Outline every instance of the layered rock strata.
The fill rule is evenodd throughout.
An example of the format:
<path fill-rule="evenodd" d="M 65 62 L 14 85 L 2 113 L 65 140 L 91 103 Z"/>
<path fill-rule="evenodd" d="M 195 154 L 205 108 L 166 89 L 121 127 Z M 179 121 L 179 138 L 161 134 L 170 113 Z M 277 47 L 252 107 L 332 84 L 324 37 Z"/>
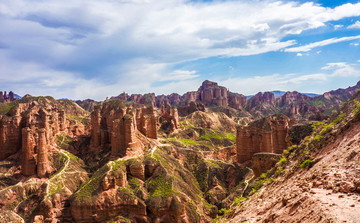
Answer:
<path fill-rule="evenodd" d="M 91 114 L 91 127 L 92 125 L 90 148 L 94 151 L 101 150 L 110 144 L 112 155 L 116 157 L 121 157 L 126 155 L 131 151 L 135 153 L 142 151 L 142 145 L 137 136 L 137 132 L 138 132 L 149 138 L 157 139 L 157 119 L 155 111 L 152 106 L 139 107 L 139 108 L 128 107 L 121 101 L 111 101 L 99 106 L 95 106 L 95 110 Z"/>
<path fill-rule="evenodd" d="M 75 134 L 84 134 L 84 124 L 74 123 L 67 119 L 62 106 L 54 99 L 50 97 L 45 97 L 37 99 L 30 98 L 26 102 L 15 105 L 8 113 L 1 117 L 0 122 L 0 161 L 20 151 L 22 171 L 21 169 L 22 175 L 29 176 L 37 174 L 40 177 L 44 177 L 53 170 L 52 169 L 47 159 L 47 154 L 50 147 L 56 145 L 57 141 L 57 134 L 62 133 L 71 136 Z"/>
<path fill-rule="evenodd" d="M 175 131 L 175 130 L 179 128 L 179 122 L 178 115 L 178 111 L 176 107 L 172 108 L 171 107 L 170 103 L 167 103 L 166 106 L 166 111 L 164 105 L 162 105 L 161 112 L 160 122 L 164 128 L 168 128 L 167 129 L 170 133 Z"/>
<path fill-rule="evenodd" d="M 288 133 L 289 127 L 295 124 L 292 120 L 284 115 L 274 115 L 259 120 L 251 123 L 247 126 L 243 126 L 237 127 L 236 143 L 237 149 L 237 156 L 238 162 L 242 162 L 250 160 L 255 153 L 265 152 L 270 153 L 276 153 L 280 154 L 283 150 L 287 148 L 287 144 L 286 139 Z"/>

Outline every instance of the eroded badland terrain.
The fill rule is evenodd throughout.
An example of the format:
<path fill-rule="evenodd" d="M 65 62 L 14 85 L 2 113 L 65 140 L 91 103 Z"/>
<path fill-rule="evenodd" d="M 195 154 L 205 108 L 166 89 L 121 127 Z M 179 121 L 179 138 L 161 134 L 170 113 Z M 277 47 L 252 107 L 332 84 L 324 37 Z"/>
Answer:
<path fill-rule="evenodd" d="M 360 113 L 360 82 L 353 87 L 331 91 L 313 98 L 298 92 L 287 92 L 276 98 L 273 92 L 259 93 L 249 98 L 243 95 L 231 92 L 211 81 L 204 81 L 198 90 L 181 95 L 129 94 L 123 93 L 99 103 L 89 99 L 84 101 L 56 100 L 49 96 L 34 97 L 29 95 L 17 100 L 12 93 L 0 92 L 0 222 L 216 222 L 360 222 Z"/>

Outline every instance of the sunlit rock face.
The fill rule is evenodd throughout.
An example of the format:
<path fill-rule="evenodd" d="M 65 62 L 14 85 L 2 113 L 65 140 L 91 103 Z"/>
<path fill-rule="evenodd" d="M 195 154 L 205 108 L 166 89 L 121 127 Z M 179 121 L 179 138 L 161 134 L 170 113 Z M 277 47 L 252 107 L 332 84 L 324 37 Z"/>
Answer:
<path fill-rule="evenodd" d="M 237 149 L 237 156 L 238 162 L 242 162 L 250 160 L 255 153 L 265 152 L 270 153 L 276 153 L 280 154 L 283 150 L 287 148 L 287 144 L 286 139 L 289 129 L 289 127 L 295 124 L 292 120 L 284 115 L 274 115 L 259 120 L 251 123 L 247 126 L 241 126 L 237 128 L 237 137 L 236 141 Z"/>

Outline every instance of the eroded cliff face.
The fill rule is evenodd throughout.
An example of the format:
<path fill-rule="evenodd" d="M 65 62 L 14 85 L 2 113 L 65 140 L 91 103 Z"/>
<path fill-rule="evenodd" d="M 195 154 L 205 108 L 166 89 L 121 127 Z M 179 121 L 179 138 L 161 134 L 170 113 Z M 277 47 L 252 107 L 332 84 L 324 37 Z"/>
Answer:
<path fill-rule="evenodd" d="M 47 158 L 48 150 L 57 143 L 56 135 L 62 132 L 72 136 L 76 134 L 80 135 L 85 133 L 85 127 L 80 123 L 75 123 L 67 118 L 63 106 L 51 97 L 46 97 L 42 98 L 29 98 L 16 104 L 6 115 L 2 116 L 0 123 L 0 161 L 19 152 L 21 157 L 22 175 L 29 176 L 36 174 L 40 177 L 44 177 L 51 173 L 52 169 L 49 164 Z"/>
<path fill-rule="evenodd" d="M 172 133 L 176 131 L 179 127 L 179 119 L 178 110 L 176 107 L 172 108 L 171 107 L 170 103 L 167 103 L 166 105 L 166 109 L 165 111 L 165 106 L 163 103 L 161 110 L 161 115 L 159 120 L 161 124 L 161 128 L 168 133 Z"/>
<path fill-rule="evenodd" d="M 243 126 L 237 127 L 236 143 L 237 149 L 237 156 L 238 162 L 244 162 L 250 160 L 254 154 L 262 152 L 272 153 L 276 153 L 280 154 L 284 150 L 286 149 L 288 145 L 286 141 L 287 134 L 290 127 L 295 123 L 289 118 L 283 115 L 274 115 L 259 120 L 251 123 L 247 126 Z"/>
<path fill-rule="evenodd" d="M 359 111 L 360 105 L 360 94 L 356 93 L 353 98 L 343 106 L 339 112 L 335 113 L 326 121 L 313 123 L 313 132 L 307 137 L 300 141 L 298 145 L 290 147 L 288 151 L 282 155 L 283 162 L 277 163 L 275 167 L 253 182 L 253 186 L 257 185 L 254 193 L 241 203 L 234 207 L 233 212 L 228 215 L 227 222 L 239 222 L 245 219 L 250 222 L 303 222 L 307 223 L 318 222 L 360 222 L 360 214 L 357 210 L 360 205 L 359 197 L 360 193 L 359 169 L 360 149 L 360 115 Z M 308 132 L 307 128 L 298 126 L 295 130 Z"/>
<path fill-rule="evenodd" d="M 153 106 L 146 106 L 135 108 L 131 106 L 127 106 L 123 101 L 118 100 L 114 100 L 95 107 L 95 109 L 91 115 L 91 134 L 90 151 L 99 151 L 104 150 L 107 146 L 111 145 L 111 152 L 114 157 L 120 157 L 128 155 L 133 155 L 131 156 L 140 155 L 143 151 L 143 145 L 136 134 L 140 133 L 149 138 L 156 139 L 157 137 L 157 120 L 156 113 Z"/>

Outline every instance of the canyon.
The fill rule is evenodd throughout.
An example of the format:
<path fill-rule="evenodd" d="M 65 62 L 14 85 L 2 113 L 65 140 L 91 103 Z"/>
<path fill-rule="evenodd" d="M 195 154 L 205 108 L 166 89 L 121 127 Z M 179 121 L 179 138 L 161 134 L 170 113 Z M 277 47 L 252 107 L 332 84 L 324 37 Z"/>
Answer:
<path fill-rule="evenodd" d="M 234 93 L 212 81 L 204 81 L 197 91 L 188 92 L 183 95 L 128 94 L 124 92 L 99 103 L 90 99 L 84 101 L 56 100 L 49 96 L 14 98 L 14 92 L 0 95 L 0 217 L 15 222 L 253 222 L 275 222 L 300 220 L 304 222 L 360 219 L 357 214 L 336 216 L 323 208 L 331 209 L 335 213 L 339 211 L 351 211 L 352 206 L 347 208 L 327 205 L 321 202 L 331 201 L 335 196 L 351 198 L 356 208 L 359 204 L 360 185 L 358 181 L 359 139 L 357 132 L 360 121 L 359 82 L 353 87 L 327 92 L 320 96 L 310 97 L 295 91 L 277 97 L 271 92 L 261 92 L 248 99 L 242 94 Z M 306 210 L 307 204 L 320 214 L 302 212 L 299 207 Z"/>

